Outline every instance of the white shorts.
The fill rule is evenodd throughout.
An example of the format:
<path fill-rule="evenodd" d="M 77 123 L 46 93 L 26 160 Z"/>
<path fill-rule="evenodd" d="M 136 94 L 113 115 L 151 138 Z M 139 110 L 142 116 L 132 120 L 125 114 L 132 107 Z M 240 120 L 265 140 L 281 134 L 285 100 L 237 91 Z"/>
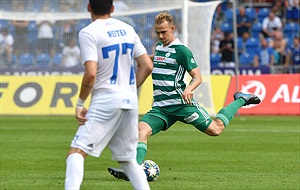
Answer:
<path fill-rule="evenodd" d="M 78 128 L 77 132 L 70 146 L 74 148 L 79 148 L 88 154 L 92 156 L 99 157 L 102 152 L 107 145 L 111 149 L 113 159 L 119 161 L 128 161 L 136 159 L 136 151 L 138 140 L 138 109 L 127 109 L 113 108 L 111 109 L 103 108 L 103 105 L 96 105 L 98 106 L 93 105 L 89 109 L 86 117 L 88 119 L 86 123 Z"/>

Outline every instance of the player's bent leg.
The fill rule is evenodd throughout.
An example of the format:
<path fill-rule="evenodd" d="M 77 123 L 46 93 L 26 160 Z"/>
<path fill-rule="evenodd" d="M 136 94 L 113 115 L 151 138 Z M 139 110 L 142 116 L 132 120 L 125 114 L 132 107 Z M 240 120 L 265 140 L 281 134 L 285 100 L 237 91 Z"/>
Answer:
<path fill-rule="evenodd" d="M 147 144 L 147 140 L 152 134 L 152 128 L 145 122 L 139 122 L 138 126 L 139 134 L 139 139 L 138 137 L 139 142 L 143 142 Z"/>
<path fill-rule="evenodd" d="M 79 190 L 83 179 L 84 171 L 84 160 L 87 155 L 87 154 L 82 151 L 81 149 L 75 148 L 71 148 L 68 154 L 66 161 L 66 171 L 65 186 L 65 190 L 73 190 L 77 189 Z"/>
<path fill-rule="evenodd" d="M 148 190 L 150 189 L 149 185 L 147 181 L 147 178 L 144 171 L 142 167 L 133 160 L 131 161 L 123 162 L 119 162 L 119 163 L 121 167 L 125 172 L 130 180 L 131 183 L 135 190 Z"/>
<path fill-rule="evenodd" d="M 217 136 L 221 134 L 225 128 L 224 124 L 223 123 L 220 119 L 216 118 L 216 119 L 212 121 L 208 127 L 204 132 L 206 134 L 210 136 Z"/>

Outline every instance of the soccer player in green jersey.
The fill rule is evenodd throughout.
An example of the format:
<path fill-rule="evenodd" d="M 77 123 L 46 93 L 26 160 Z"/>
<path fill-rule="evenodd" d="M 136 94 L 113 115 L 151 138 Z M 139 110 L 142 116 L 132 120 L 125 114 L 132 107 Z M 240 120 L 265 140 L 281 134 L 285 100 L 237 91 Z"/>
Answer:
<path fill-rule="evenodd" d="M 138 124 L 139 132 L 139 141 L 137 149 L 137 160 L 138 164 L 142 164 L 147 152 L 147 139 L 152 136 L 162 131 L 168 130 L 176 121 L 179 121 L 190 124 L 205 134 L 212 136 L 217 136 L 221 134 L 240 107 L 252 104 L 259 104 L 260 100 L 256 95 L 250 94 L 245 94 L 238 92 L 234 94 L 234 101 L 219 111 L 215 119 L 212 120 L 205 109 L 198 104 L 193 98 L 193 91 L 202 83 L 202 78 L 200 71 L 191 51 L 181 43 L 179 39 L 174 36 L 174 32 L 175 28 L 173 18 L 169 13 L 164 12 L 157 15 L 155 19 L 155 30 L 160 42 L 156 45 L 155 54 L 150 56 L 153 62 L 154 67 L 152 73 L 154 102 L 151 110 L 145 114 Z M 121 179 L 128 180 L 127 176 L 121 169 L 113 168 L 108 168 L 109 172 L 115 177 Z M 192 77 L 190 82 L 187 86 L 183 80 L 186 72 Z"/>

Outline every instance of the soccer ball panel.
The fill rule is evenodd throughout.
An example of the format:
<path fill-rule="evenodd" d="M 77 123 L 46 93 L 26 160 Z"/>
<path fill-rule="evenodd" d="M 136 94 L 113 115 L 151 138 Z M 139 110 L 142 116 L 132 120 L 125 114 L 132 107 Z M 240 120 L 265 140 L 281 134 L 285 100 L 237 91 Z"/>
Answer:
<path fill-rule="evenodd" d="M 160 171 L 159 167 L 154 161 L 150 160 L 146 160 L 141 164 L 147 177 L 148 182 L 149 181 L 153 181 L 157 180 L 160 174 Z"/>

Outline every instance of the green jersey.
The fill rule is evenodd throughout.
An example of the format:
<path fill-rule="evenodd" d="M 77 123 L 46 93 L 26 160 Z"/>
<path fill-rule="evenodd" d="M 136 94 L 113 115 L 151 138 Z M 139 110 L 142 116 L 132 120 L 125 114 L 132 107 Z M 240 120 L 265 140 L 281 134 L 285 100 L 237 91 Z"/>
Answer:
<path fill-rule="evenodd" d="M 154 100 L 153 107 L 162 107 L 176 105 L 185 104 L 184 100 L 182 99 L 182 95 L 186 85 L 183 80 L 186 72 L 198 67 L 197 63 L 196 63 L 192 53 L 188 48 L 181 43 L 179 39 L 175 39 L 169 46 L 163 47 L 161 42 L 158 43 L 155 49 L 154 61 L 153 62 L 154 66 L 152 74 L 153 86 L 153 92 Z"/>

